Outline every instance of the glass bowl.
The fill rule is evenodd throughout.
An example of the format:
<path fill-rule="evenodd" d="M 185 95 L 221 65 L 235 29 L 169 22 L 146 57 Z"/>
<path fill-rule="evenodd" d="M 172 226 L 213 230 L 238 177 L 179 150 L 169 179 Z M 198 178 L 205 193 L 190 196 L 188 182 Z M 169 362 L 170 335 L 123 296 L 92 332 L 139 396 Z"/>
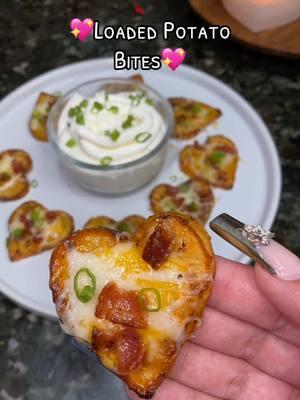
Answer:
<path fill-rule="evenodd" d="M 104 194 L 118 195 L 133 191 L 145 185 L 157 175 L 161 168 L 165 159 L 168 141 L 171 135 L 174 124 L 174 118 L 172 109 L 167 99 L 161 96 L 158 92 L 146 85 L 134 80 L 116 79 L 109 79 L 99 79 L 87 82 L 80 85 L 71 90 L 59 99 L 51 110 L 48 118 L 47 127 L 49 139 L 61 163 L 73 180 L 85 189 Z M 69 99 L 76 93 L 78 93 L 85 97 L 91 97 L 101 90 L 105 90 L 108 95 L 113 93 L 128 92 L 141 90 L 145 91 L 147 96 L 151 98 L 153 102 L 153 106 L 160 113 L 165 125 L 165 131 L 160 142 L 150 152 L 135 160 L 121 164 L 102 166 L 104 165 L 91 164 L 74 158 L 65 152 L 59 143 L 59 139 L 58 124 L 61 113 Z"/>

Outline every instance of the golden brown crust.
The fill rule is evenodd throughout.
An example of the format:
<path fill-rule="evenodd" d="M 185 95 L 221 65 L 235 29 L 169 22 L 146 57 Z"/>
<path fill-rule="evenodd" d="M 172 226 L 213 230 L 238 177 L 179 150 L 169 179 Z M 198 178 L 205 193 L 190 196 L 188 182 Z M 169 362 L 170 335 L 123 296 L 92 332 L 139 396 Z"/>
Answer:
<path fill-rule="evenodd" d="M 196 100 L 179 97 L 178 98 L 174 97 L 175 98 L 168 98 L 173 108 L 175 116 L 175 128 L 173 134 L 173 138 L 180 140 L 186 140 L 190 139 L 194 137 L 200 132 L 208 126 L 217 120 L 222 114 L 220 110 L 212 107 L 206 104 Z"/>
<path fill-rule="evenodd" d="M 47 127 L 47 118 L 50 111 L 53 106 L 58 99 L 58 96 L 51 95 L 47 93 L 41 92 L 37 100 L 34 108 L 29 122 L 29 128 L 33 137 L 39 141 L 48 142 Z"/>
<path fill-rule="evenodd" d="M 200 178 L 205 180 L 214 186 L 226 189 L 230 189 L 233 187 L 239 158 L 237 149 L 234 143 L 228 138 L 222 135 L 216 135 L 208 138 L 203 146 L 196 142 L 192 145 L 187 146 L 180 152 L 180 167 L 183 172 L 192 178 Z"/>
<path fill-rule="evenodd" d="M 30 185 L 27 178 L 27 174 L 31 171 L 32 167 L 32 160 L 29 154 L 23 150 L 15 149 L 10 149 L 0 153 L 0 201 L 6 201 L 15 200 L 24 197 L 28 193 Z"/>
<path fill-rule="evenodd" d="M 29 201 L 20 205 L 10 216 L 8 222 L 9 233 L 8 242 L 8 251 L 11 261 L 16 261 L 31 256 L 55 247 L 60 242 L 66 238 L 72 231 L 74 227 L 73 218 L 66 212 L 57 210 L 53 211 L 49 211 L 42 205 L 34 201 Z"/>
<path fill-rule="evenodd" d="M 85 222 L 84 229 L 95 228 L 105 227 L 111 229 L 115 229 L 117 222 L 113 219 L 109 217 L 105 216 L 98 216 L 90 218 L 86 223 Z"/>
<path fill-rule="evenodd" d="M 199 220 L 202 224 L 206 224 L 209 218 L 215 202 L 213 192 L 210 185 L 205 181 L 201 179 L 191 179 L 177 186 L 174 186 L 166 184 L 161 184 L 155 187 L 150 194 L 151 209 L 156 213 L 169 212 L 178 212 L 183 214 L 187 214 Z"/>
<path fill-rule="evenodd" d="M 131 76 L 130 77 L 129 79 L 139 82 L 144 83 L 144 79 L 142 75 L 140 74 L 135 74 Z"/>
<path fill-rule="evenodd" d="M 153 327 L 145 325 L 146 317 L 141 311 L 140 303 L 136 301 L 137 291 L 118 288 L 118 284 L 108 283 L 96 296 L 95 308 L 88 342 L 103 364 L 117 375 L 133 390 L 141 397 L 150 399 L 167 374 L 175 360 L 182 342 L 178 343 L 163 331 L 153 333 Z M 184 294 L 179 293 L 177 283 L 172 281 L 148 280 L 143 276 L 137 280 L 147 280 L 140 287 L 161 289 L 161 304 L 163 309 L 173 306 L 169 312 L 180 324 L 188 337 L 196 327 L 196 322 L 202 314 L 210 294 L 212 277 L 215 273 L 215 265 L 214 256 L 209 237 L 202 225 L 190 217 L 174 213 L 166 213 L 153 216 L 144 221 L 131 239 L 123 239 L 133 243 L 134 254 L 127 255 L 129 264 L 122 258 L 122 272 L 127 267 L 129 276 L 136 273 L 133 257 L 139 257 L 138 263 L 142 268 L 153 268 L 151 260 L 142 260 L 145 249 L 156 245 L 151 238 L 155 232 L 168 236 L 168 247 L 167 252 L 157 267 L 162 272 L 177 271 L 187 276 L 185 285 L 190 285 L 192 292 L 182 302 L 176 303 Z M 120 233 L 103 228 L 73 232 L 71 236 L 54 250 L 50 263 L 50 286 L 60 319 L 67 324 L 64 314 L 70 312 L 69 291 L 63 288 L 69 277 L 68 252 L 76 249 L 79 253 L 83 252 L 104 255 L 105 259 L 114 253 L 113 247 L 121 242 Z M 131 310 L 135 317 L 124 315 L 125 306 Z M 151 353 L 151 343 L 156 340 L 155 353 Z M 119 268 L 117 264 L 111 268 Z M 163 245 L 162 253 L 166 250 Z"/>

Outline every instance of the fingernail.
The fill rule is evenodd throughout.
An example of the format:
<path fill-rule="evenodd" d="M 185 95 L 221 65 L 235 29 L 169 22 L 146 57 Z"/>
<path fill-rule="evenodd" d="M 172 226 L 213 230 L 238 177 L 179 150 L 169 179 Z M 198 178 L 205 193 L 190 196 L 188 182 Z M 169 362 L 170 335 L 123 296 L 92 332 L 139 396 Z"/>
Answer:
<path fill-rule="evenodd" d="M 263 245 L 259 246 L 258 251 L 264 260 L 274 268 L 277 277 L 281 279 L 291 281 L 300 279 L 300 260 L 297 256 L 275 241 L 271 239 L 269 245 Z"/>

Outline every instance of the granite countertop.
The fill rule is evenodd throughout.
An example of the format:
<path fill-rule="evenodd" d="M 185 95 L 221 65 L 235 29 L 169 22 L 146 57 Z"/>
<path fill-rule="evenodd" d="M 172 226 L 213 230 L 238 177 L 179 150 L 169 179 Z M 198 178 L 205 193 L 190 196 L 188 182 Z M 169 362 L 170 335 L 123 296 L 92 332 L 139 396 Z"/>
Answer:
<path fill-rule="evenodd" d="M 300 75 L 299 62 L 261 54 L 241 46 L 233 41 L 193 40 L 178 41 L 173 38 L 167 43 L 159 39 L 148 43 L 134 42 L 134 54 L 160 54 L 162 47 L 182 47 L 188 52 L 186 63 L 209 73 L 227 83 L 246 98 L 261 115 L 271 130 L 280 155 L 283 173 L 283 188 L 281 202 L 273 229 L 278 240 L 300 254 L 300 123 L 299 119 L 300 99 Z M 102 0 L 2 0 L 0 7 L 1 42 L 0 93 L 1 97 L 33 77 L 58 66 L 85 59 L 112 55 L 113 51 L 120 48 L 124 49 L 125 43 L 88 41 L 83 45 L 68 34 L 68 25 L 71 17 L 90 17 L 111 25 L 149 23 L 159 27 L 165 17 L 179 25 L 198 25 L 203 23 L 191 10 L 185 0 L 150 1 L 140 0 L 146 11 L 145 16 L 135 15 L 130 0 L 113 0 L 109 2 Z M 115 380 L 109 396 L 104 395 L 109 375 L 92 360 L 84 356 L 72 346 L 68 337 L 64 335 L 56 322 L 48 321 L 22 310 L 0 295 L 0 400 L 48 400 L 56 398 L 60 400 L 118 400 L 126 398 L 121 393 L 122 385 Z M 129 52 L 133 47 L 133 43 L 125 44 Z"/>

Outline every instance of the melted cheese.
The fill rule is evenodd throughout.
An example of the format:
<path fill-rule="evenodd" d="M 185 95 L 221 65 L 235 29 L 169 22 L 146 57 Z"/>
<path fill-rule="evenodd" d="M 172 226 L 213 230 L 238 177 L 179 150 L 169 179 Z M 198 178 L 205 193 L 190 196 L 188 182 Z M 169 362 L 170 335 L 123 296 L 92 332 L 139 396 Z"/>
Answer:
<path fill-rule="evenodd" d="M 190 316 L 197 306 L 197 297 L 189 287 L 190 279 L 185 279 L 184 275 L 178 277 L 178 271 L 169 269 L 155 270 L 142 260 L 135 244 L 131 242 L 118 243 L 114 248 L 97 255 L 89 253 L 81 253 L 74 249 L 70 251 L 68 256 L 69 270 L 69 278 L 65 282 L 65 287 L 61 295 L 62 299 L 68 293 L 70 301 L 70 308 L 64 312 L 63 322 L 63 329 L 69 334 L 89 342 L 92 328 L 96 326 L 103 328 L 103 324 L 110 322 L 95 318 L 95 309 L 98 302 L 99 295 L 104 287 L 110 282 L 115 282 L 119 288 L 138 291 L 144 288 L 156 288 L 160 291 L 162 306 L 158 312 L 148 312 L 149 328 L 139 330 L 149 350 L 148 357 L 150 361 L 156 355 L 162 340 L 169 338 L 173 340 L 180 346 L 185 338 L 185 325 L 194 317 Z M 76 273 L 82 268 L 87 268 L 96 276 L 96 291 L 94 297 L 87 303 L 83 303 L 77 298 L 74 287 L 74 280 Z M 176 317 L 175 312 L 187 303 L 188 299 L 192 299 L 188 304 L 189 317 L 182 319 Z M 201 280 L 201 275 L 196 277 Z M 206 280 L 211 278 L 205 276 Z"/>

